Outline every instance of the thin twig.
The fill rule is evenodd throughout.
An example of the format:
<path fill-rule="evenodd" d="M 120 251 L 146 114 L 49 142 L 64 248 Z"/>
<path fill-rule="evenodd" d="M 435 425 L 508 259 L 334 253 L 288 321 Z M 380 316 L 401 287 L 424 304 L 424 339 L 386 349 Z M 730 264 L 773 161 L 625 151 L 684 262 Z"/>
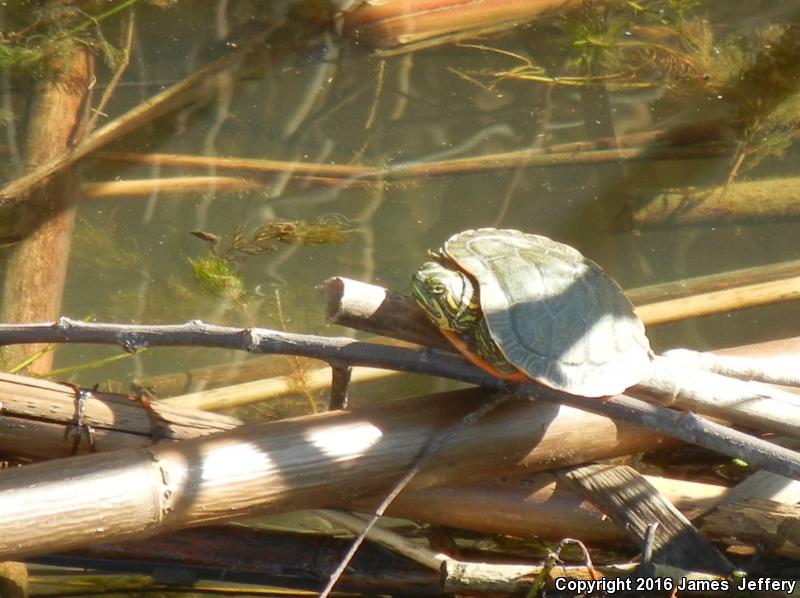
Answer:
<path fill-rule="evenodd" d="M 384 60 L 380 60 L 375 91 L 374 92 L 373 101 L 366 121 L 364 127 L 367 130 L 371 129 L 374 123 L 377 113 L 379 102 L 385 79 L 385 71 L 386 61 Z"/>
<path fill-rule="evenodd" d="M 129 11 L 127 22 L 126 36 L 125 46 L 122 52 L 119 64 L 103 94 L 96 108 L 93 109 L 93 114 L 87 126 L 87 131 L 93 131 L 100 117 L 104 115 L 104 110 L 117 86 L 120 79 L 129 64 L 134 28 L 134 13 Z"/>

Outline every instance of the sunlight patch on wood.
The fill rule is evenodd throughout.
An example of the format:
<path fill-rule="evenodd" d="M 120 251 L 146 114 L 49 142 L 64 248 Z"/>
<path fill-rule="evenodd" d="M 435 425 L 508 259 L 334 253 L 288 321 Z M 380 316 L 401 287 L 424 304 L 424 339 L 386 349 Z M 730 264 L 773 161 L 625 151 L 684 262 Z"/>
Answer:
<path fill-rule="evenodd" d="M 375 444 L 383 435 L 380 429 L 367 422 L 357 422 L 349 425 L 326 429 L 322 428 L 310 431 L 308 435 L 309 442 L 319 449 L 323 454 L 339 458 L 351 458 L 359 456 Z"/>
<path fill-rule="evenodd" d="M 232 479 L 248 480 L 263 475 L 267 472 L 275 469 L 275 465 L 264 450 L 256 445 L 248 443 L 237 443 L 216 448 L 205 455 L 202 464 L 202 481 L 207 482 L 220 481 L 225 484 L 230 483 Z"/>

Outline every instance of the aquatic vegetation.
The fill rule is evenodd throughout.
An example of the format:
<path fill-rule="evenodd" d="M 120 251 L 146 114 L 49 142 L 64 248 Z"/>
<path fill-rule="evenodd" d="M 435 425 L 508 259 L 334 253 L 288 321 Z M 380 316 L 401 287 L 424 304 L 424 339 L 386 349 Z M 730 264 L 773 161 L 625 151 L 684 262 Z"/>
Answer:
<path fill-rule="evenodd" d="M 210 256 L 195 260 L 188 258 L 195 279 L 206 291 L 218 297 L 236 304 L 242 305 L 246 294 L 245 287 L 241 274 L 232 267 L 227 261 L 215 256 Z"/>
<path fill-rule="evenodd" d="M 274 239 L 289 245 L 319 245 L 342 244 L 347 241 L 352 230 L 352 224 L 342 215 L 329 215 L 312 221 L 302 220 L 271 220 L 258 227 L 255 232 L 254 239 Z"/>
<path fill-rule="evenodd" d="M 294 393 L 306 399 L 311 413 L 317 413 L 317 408 L 318 392 L 316 393 L 311 390 L 308 380 L 309 376 L 309 364 L 307 360 L 302 360 L 294 355 L 286 355 L 291 367 L 291 372 L 289 376 L 289 386 Z M 278 320 L 283 331 L 289 331 L 288 321 L 283 309 L 280 290 L 276 288 L 274 294 L 275 300 L 275 304 Z"/>
<path fill-rule="evenodd" d="M 628 14 L 610 8 L 602 10 L 592 2 L 585 2 L 581 8 L 560 21 L 560 28 L 562 32 L 562 42 L 572 53 L 571 68 L 588 73 L 593 73 L 605 68 L 618 68 L 623 61 L 621 40 L 630 26 L 630 19 Z"/>
<path fill-rule="evenodd" d="M 741 144 L 730 178 L 735 177 L 739 168 L 751 168 L 768 156 L 781 156 L 791 143 L 794 130 L 800 120 L 800 98 L 798 94 L 798 82 L 800 78 L 800 65 L 797 60 L 800 50 L 800 29 L 789 26 L 784 28 L 773 27 L 757 35 L 759 50 L 749 56 L 749 64 L 726 87 L 724 93 L 728 93 L 734 99 L 737 111 L 736 120 L 740 125 L 740 138 Z"/>
<path fill-rule="evenodd" d="M 588 0 L 578 9 L 565 13 L 556 21 L 560 36 L 560 45 L 568 50 L 570 59 L 558 67 L 542 67 L 543 61 L 520 52 L 478 44 L 465 44 L 461 46 L 511 57 L 521 64 L 504 70 L 470 72 L 448 69 L 458 76 L 490 90 L 511 79 L 564 86 L 589 87 L 602 85 L 611 90 L 659 86 L 664 89 L 664 101 L 676 101 L 688 109 L 702 101 L 705 114 L 711 101 L 717 117 L 727 121 L 739 145 L 731 166 L 728 184 L 740 173 L 755 166 L 768 157 L 780 157 L 791 144 L 794 131 L 800 120 L 800 101 L 795 83 L 800 79 L 800 36 L 795 26 L 768 26 L 745 35 L 741 33 L 721 35 L 713 29 L 708 19 L 700 14 L 703 4 L 692 0 L 654 0 L 600 5 Z M 487 74 L 493 79 L 488 85 L 481 81 Z"/>
<path fill-rule="evenodd" d="M 297 245 L 302 246 L 340 244 L 345 243 L 353 229 L 348 220 L 340 215 L 323 216 L 316 220 L 298 220 L 272 219 L 258 226 L 249 235 L 245 225 L 240 225 L 235 229 L 227 246 L 223 248 L 223 238 L 217 234 L 201 230 L 190 231 L 192 235 L 209 242 L 212 255 L 226 261 L 234 261 L 243 257 L 260 255 L 273 252 L 277 249 L 276 241 L 289 245 Z"/>
<path fill-rule="evenodd" d="M 25 2 L 4 11 L 6 30 L 0 34 L 0 69 L 8 69 L 21 74 L 37 76 L 42 73 L 48 61 L 52 59 L 56 60 L 70 53 L 75 44 L 91 47 L 102 57 L 110 69 L 115 69 L 120 63 L 122 52 L 106 40 L 100 26 L 103 21 L 138 2 L 140 0 L 122 0 L 106 10 L 96 13 L 90 12 L 105 6 L 105 3 L 97 2 L 84 3 L 80 6 L 57 2 L 46 2 L 34 10 Z"/>
<path fill-rule="evenodd" d="M 506 55 L 514 58 L 522 64 L 509 70 L 477 73 L 494 77 L 496 81 L 507 79 L 526 80 L 555 85 L 584 87 L 604 83 L 610 88 L 618 89 L 651 87 L 663 84 L 665 76 L 684 76 L 687 71 L 697 76 L 701 74 L 682 44 L 684 27 L 695 2 L 674 2 L 630 2 L 618 4 L 600 5 L 587 0 L 580 8 L 565 13 L 554 22 L 559 32 L 556 44 L 568 50 L 569 59 L 557 67 L 546 68 L 520 53 L 481 45 L 461 44 L 465 46 Z M 472 80 L 467 73 L 456 71 L 456 75 Z"/>

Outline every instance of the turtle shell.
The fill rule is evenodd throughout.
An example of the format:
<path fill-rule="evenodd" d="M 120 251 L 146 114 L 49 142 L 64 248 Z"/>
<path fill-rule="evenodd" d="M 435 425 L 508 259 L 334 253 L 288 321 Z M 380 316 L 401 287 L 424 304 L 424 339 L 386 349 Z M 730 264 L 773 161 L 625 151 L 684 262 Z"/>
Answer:
<path fill-rule="evenodd" d="M 652 354 L 643 324 L 617 283 L 596 264 L 571 247 L 542 236 L 511 230 L 486 228 L 461 232 L 447 239 L 441 254 L 474 279 L 478 286 L 480 305 L 492 338 L 509 362 L 533 379 L 547 386 L 573 394 L 585 396 L 605 396 L 619 393 L 643 379 L 650 369 Z"/>

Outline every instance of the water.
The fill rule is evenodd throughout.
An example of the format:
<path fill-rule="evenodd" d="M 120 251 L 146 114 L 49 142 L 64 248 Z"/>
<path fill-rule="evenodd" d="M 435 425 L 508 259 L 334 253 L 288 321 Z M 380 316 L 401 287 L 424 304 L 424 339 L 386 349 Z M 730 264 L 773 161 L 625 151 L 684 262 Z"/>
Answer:
<path fill-rule="evenodd" d="M 580 248 L 627 288 L 798 258 L 796 224 L 789 219 L 618 231 L 616 216 L 633 197 L 654 197 L 661 189 L 689 184 L 720 184 L 731 170 L 732 157 L 713 159 L 578 163 L 411 178 L 364 186 L 358 179 L 341 188 L 314 186 L 289 176 L 265 178 L 265 188 L 251 191 L 210 190 L 178 195 L 162 193 L 82 202 L 61 313 L 72 317 L 124 322 L 179 322 L 191 319 L 234 325 L 253 325 L 322 334 L 350 334 L 325 323 L 314 287 L 332 275 L 348 276 L 403 290 L 427 252 L 456 231 L 483 226 L 507 227 L 547 235 Z M 704 74 L 694 71 L 670 78 L 658 66 L 664 55 L 647 58 L 624 52 L 620 64 L 593 67 L 599 72 L 623 73 L 648 87 L 624 89 L 612 84 L 591 88 L 498 78 L 492 74 L 524 65 L 523 56 L 550 73 L 577 76 L 588 71 L 568 68 L 576 44 L 564 31 L 586 16 L 576 13 L 552 17 L 480 38 L 392 56 L 378 57 L 372 45 L 296 17 L 300 3 L 220 3 L 206 6 L 183 4 L 167 9 L 138 4 L 131 62 L 105 111 L 113 118 L 242 44 L 254 33 L 269 27 L 271 48 L 238 72 L 227 72 L 210 82 L 207 100 L 186 105 L 114 142 L 102 151 L 232 157 L 382 168 L 486 155 L 642 132 L 712 120 L 732 121 L 738 112 L 734 100 L 700 91 Z M 189 234 L 198 228 L 228 238 L 239 225 L 254 227 L 270 219 L 312 220 L 341 214 L 355 229 L 345 245 L 279 246 L 277 251 L 237 261 L 246 294 L 236 303 L 205 293 L 193 277 L 188 260 L 208 256 L 208 245 Z M 706 349 L 798 334 L 800 327 L 793 303 L 651 327 L 648 331 L 656 351 L 678 346 Z M 790 22 L 797 12 L 792 3 L 705 3 L 685 19 L 709 19 L 715 39 L 709 54 L 720 54 L 729 39 L 746 49 L 759 29 Z M 131 379 L 229 361 L 236 356 L 211 349 L 156 349 L 119 363 L 81 372 L 74 380 L 88 386 L 105 380 L 125 389 Z M 212 168 L 196 170 L 110 162 L 100 156 L 82 161 L 80 170 L 83 181 L 225 174 Z M 28 116 L 27 101 L 36 83 L 6 77 L 2 93 L 7 107 L 4 143 L 24 139 Z M 790 145 L 781 161 L 772 156 L 740 176 L 752 179 L 793 175 L 798 163 L 796 147 Z M 58 349 L 56 368 L 118 353 L 116 349 L 73 346 Z M 640 30 L 617 36 L 620 43 L 643 39 L 681 49 L 675 38 L 644 37 Z M 124 13 L 103 22 L 108 41 L 117 45 Z M 627 14 L 631 25 L 663 27 L 656 19 Z M 96 99 L 110 79 L 110 69 L 99 65 Z M 377 388 L 386 395 L 407 394 L 409 389 L 388 383 Z M 3 170 L 6 181 L 20 172 L 11 159 Z"/>

